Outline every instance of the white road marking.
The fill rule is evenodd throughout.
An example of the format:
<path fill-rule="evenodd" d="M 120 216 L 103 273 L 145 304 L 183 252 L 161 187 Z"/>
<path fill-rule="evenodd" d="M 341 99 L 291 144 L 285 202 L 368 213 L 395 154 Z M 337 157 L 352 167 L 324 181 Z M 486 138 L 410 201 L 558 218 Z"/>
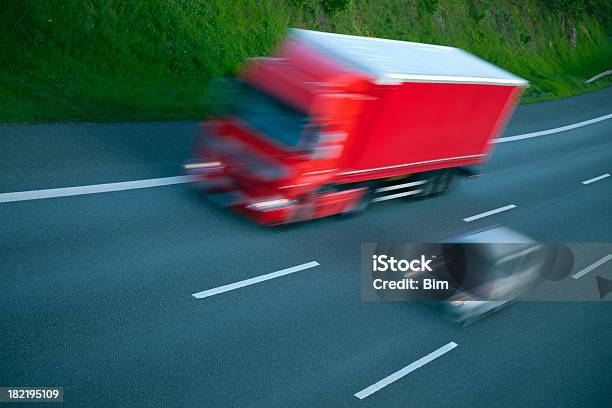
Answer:
<path fill-rule="evenodd" d="M 612 259 L 612 254 L 610 254 L 606 255 L 606 256 L 578 272 L 570 276 L 575 279 L 578 279 L 610 260 Z"/>
<path fill-rule="evenodd" d="M 415 370 L 419 368 L 450 351 L 458 346 L 455 342 L 450 342 L 431 353 L 414 362 L 394 373 L 386 377 L 374 384 L 354 394 L 354 396 L 360 399 L 363 399 L 405 376 Z"/>
<path fill-rule="evenodd" d="M 314 261 L 288 268 L 267 274 L 244 280 L 230 284 L 210 289 L 192 294 L 192 296 L 199 299 L 208 297 L 258 283 L 276 278 L 318 266 L 319 262 Z"/>
<path fill-rule="evenodd" d="M 169 185 L 189 183 L 197 180 L 195 176 L 176 176 L 170 177 L 101 184 L 38 190 L 4 193 L 0 193 L 0 203 L 60 197 L 130 190 L 134 189 L 149 188 Z M 503 143 L 526 139 L 565 131 L 585 126 L 612 118 L 612 114 L 609 114 L 566 126 L 530 133 L 500 138 L 491 140 L 491 143 Z M 335 171 L 337 169 L 330 169 L 326 170 L 309 172 L 304 174 L 315 174 Z M 363 172 L 359 171 L 346 172 L 343 174 L 350 174 Z M 398 198 L 394 196 L 385 199 Z"/>
<path fill-rule="evenodd" d="M 582 180 L 582 184 L 587 185 L 594 182 L 610 177 L 610 173 L 606 173 L 604 174 L 594 178 L 583 181 Z"/>
<path fill-rule="evenodd" d="M 417 181 L 411 182 L 406 183 L 393 185 L 385 187 L 378 188 L 374 191 L 376 192 L 383 192 L 395 190 L 404 188 L 409 187 L 420 185 L 427 183 L 428 180 L 421 180 Z"/>
<path fill-rule="evenodd" d="M 58 188 L 6 193 L 0 193 L 0 203 L 53 198 L 71 196 L 91 194 L 138 189 L 148 188 L 179 184 L 187 183 L 196 181 L 195 176 L 177 176 L 170 177 L 140 180 L 82 186 Z"/>
<path fill-rule="evenodd" d="M 594 81 L 602 77 L 612 74 L 612 70 L 608 70 L 596 75 L 589 79 L 585 81 L 585 83 L 589 83 Z"/>
<path fill-rule="evenodd" d="M 561 132 L 578 128 L 592 124 L 612 118 L 612 114 L 608 114 L 603 116 L 598 117 L 588 120 L 556 128 L 529 133 L 511 136 L 495 139 L 492 140 L 491 143 L 503 143 L 532 138 L 547 135 Z"/>
<path fill-rule="evenodd" d="M 420 189 L 406 192 L 398 193 L 380 197 L 373 198 L 370 202 L 378 202 L 393 199 L 416 194 L 417 194 L 423 191 Z"/>
<path fill-rule="evenodd" d="M 510 205 L 509 205 L 492 210 L 472 216 L 463 219 L 465 222 L 469 222 L 482 218 L 499 213 L 505 211 L 518 207 L 516 205 L 512 204 Z"/>

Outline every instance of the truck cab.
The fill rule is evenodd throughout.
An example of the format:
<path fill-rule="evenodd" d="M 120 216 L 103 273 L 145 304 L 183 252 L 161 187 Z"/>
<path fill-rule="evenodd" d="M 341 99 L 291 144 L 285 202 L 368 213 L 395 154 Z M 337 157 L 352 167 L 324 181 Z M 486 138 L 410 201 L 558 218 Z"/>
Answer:
<path fill-rule="evenodd" d="M 269 225 L 321 217 L 350 210 L 356 205 L 363 188 L 337 189 L 325 185 L 332 179 L 347 136 L 360 102 L 367 97 L 358 93 L 365 79 L 319 57 L 297 43 L 289 41 L 284 44 L 277 57 L 252 59 L 237 78 L 219 79 L 215 91 L 218 95 L 212 98 L 218 113 L 203 124 L 194 148 L 194 158 L 184 166 L 186 173 L 199 176 L 200 184 L 212 200 L 236 209 L 263 224 Z"/>

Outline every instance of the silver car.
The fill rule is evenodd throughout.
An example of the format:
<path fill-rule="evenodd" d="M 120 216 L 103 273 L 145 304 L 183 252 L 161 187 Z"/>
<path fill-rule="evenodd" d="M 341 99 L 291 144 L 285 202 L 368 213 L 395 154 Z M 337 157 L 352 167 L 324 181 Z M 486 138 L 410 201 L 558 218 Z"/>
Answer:
<path fill-rule="evenodd" d="M 457 322 L 468 324 L 480 317 L 500 309 L 519 297 L 533 290 L 543 281 L 544 271 L 551 261 L 554 250 L 550 245 L 539 244 L 524 235 L 506 227 L 495 227 L 458 237 L 449 241 L 451 251 L 446 253 L 447 263 L 451 265 L 460 257 L 462 263 L 460 267 L 464 274 L 461 286 L 455 294 L 443 303 L 445 311 Z"/>

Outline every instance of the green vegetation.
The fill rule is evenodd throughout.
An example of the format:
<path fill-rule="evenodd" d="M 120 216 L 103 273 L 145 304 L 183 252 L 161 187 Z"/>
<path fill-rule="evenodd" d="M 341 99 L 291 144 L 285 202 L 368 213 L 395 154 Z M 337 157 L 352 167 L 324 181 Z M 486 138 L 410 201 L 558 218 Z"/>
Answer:
<path fill-rule="evenodd" d="M 584 80 L 598 73 L 612 68 L 612 41 L 605 32 L 612 16 L 612 3 L 605 0 L 260 0 L 40 0 L 34 1 L 4 0 L 0 17 L 0 122 L 13 122 L 199 119 L 204 115 L 203 91 L 210 77 L 232 74 L 245 58 L 267 54 L 288 27 L 295 27 L 456 46 L 467 50 L 529 80 L 531 84 L 524 97 L 525 103 L 575 94 L 611 84 L 610 76 L 585 86 Z"/>

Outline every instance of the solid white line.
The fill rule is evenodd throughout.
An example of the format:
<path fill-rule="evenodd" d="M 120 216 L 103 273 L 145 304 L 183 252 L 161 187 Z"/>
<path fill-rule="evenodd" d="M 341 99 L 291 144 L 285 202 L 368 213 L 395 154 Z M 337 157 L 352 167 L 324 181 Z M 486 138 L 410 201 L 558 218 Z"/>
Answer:
<path fill-rule="evenodd" d="M 156 187 L 177 184 L 189 183 L 197 181 L 197 176 L 175 176 L 170 177 L 101 184 L 49 189 L 4 193 L 0 193 L 0 203 L 41 199 L 80 195 Z M 491 140 L 491 143 L 503 143 L 532 138 L 565 131 L 585 126 L 612 118 L 612 114 L 608 114 L 600 117 L 569 125 L 552 129 L 506 137 Z M 372 171 L 402 167 L 412 165 L 434 163 L 444 161 L 480 157 L 487 154 L 477 154 L 479 155 L 464 156 L 432 160 L 420 162 L 403 164 L 377 168 L 351 171 L 340 173 L 340 175 L 354 174 Z M 307 173 L 305 174 L 313 174 L 334 171 L 334 169 Z M 388 199 L 395 198 L 390 196 Z"/>
<path fill-rule="evenodd" d="M 138 189 L 180 184 L 196 181 L 195 176 L 176 176 L 170 177 L 140 180 L 101 184 L 49 189 L 26 191 L 6 193 L 0 193 L 0 203 L 61 197 L 81 195 Z"/>
<path fill-rule="evenodd" d="M 594 182 L 610 177 L 610 173 L 606 173 L 604 174 L 594 178 L 583 181 L 582 180 L 582 184 L 587 185 Z"/>
<path fill-rule="evenodd" d="M 244 287 L 286 275 L 294 273 L 320 265 L 315 261 L 307 263 L 288 268 L 271 273 L 263 275 L 226 285 L 203 291 L 192 294 L 195 298 L 201 299 Z"/>
<path fill-rule="evenodd" d="M 612 259 L 612 254 L 609 254 L 587 267 L 576 273 L 572 275 L 572 278 L 577 279 L 578 279 L 610 260 Z"/>
<path fill-rule="evenodd" d="M 612 70 L 608 70 L 596 75 L 589 79 L 585 81 L 585 83 L 589 83 L 594 81 L 602 77 L 612 74 Z"/>
<path fill-rule="evenodd" d="M 509 142 L 537 137 L 561 132 L 578 128 L 602 121 L 612 118 L 612 114 L 608 114 L 603 116 L 598 117 L 588 120 L 569 125 L 556 128 L 529 133 L 505 137 L 491 140 L 491 143 L 502 143 Z"/>
<path fill-rule="evenodd" d="M 372 202 L 378 202 L 393 199 L 411 195 L 417 194 L 423 191 L 420 188 L 419 190 L 415 190 L 406 192 L 398 193 L 380 197 L 375 198 L 370 201 Z"/>
<path fill-rule="evenodd" d="M 385 187 L 378 188 L 374 191 L 377 192 L 383 192 L 395 190 L 400 189 L 407 187 L 410 187 L 420 185 L 427 183 L 428 180 L 420 180 L 418 181 L 417 181 L 406 183 L 389 186 Z"/>
<path fill-rule="evenodd" d="M 512 209 L 517 207 L 516 205 L 512 204 L 510 205 L 509 205 L 492 210 L 472 216 L 462 219 L 466 222 L 469 222 L 482 218 L 495 214 Z"/>
<path fill-rule="evenodd" d="M 360 399 L 363 399 L 412 372 L 437 358 L 445 354 L 456 347 L 458 346 L 455 342 L 450 342 L 431 353 L 412 363 L 398 371 L 386 377 L 374 384 L 354 394 L 354 396 Z"/>

